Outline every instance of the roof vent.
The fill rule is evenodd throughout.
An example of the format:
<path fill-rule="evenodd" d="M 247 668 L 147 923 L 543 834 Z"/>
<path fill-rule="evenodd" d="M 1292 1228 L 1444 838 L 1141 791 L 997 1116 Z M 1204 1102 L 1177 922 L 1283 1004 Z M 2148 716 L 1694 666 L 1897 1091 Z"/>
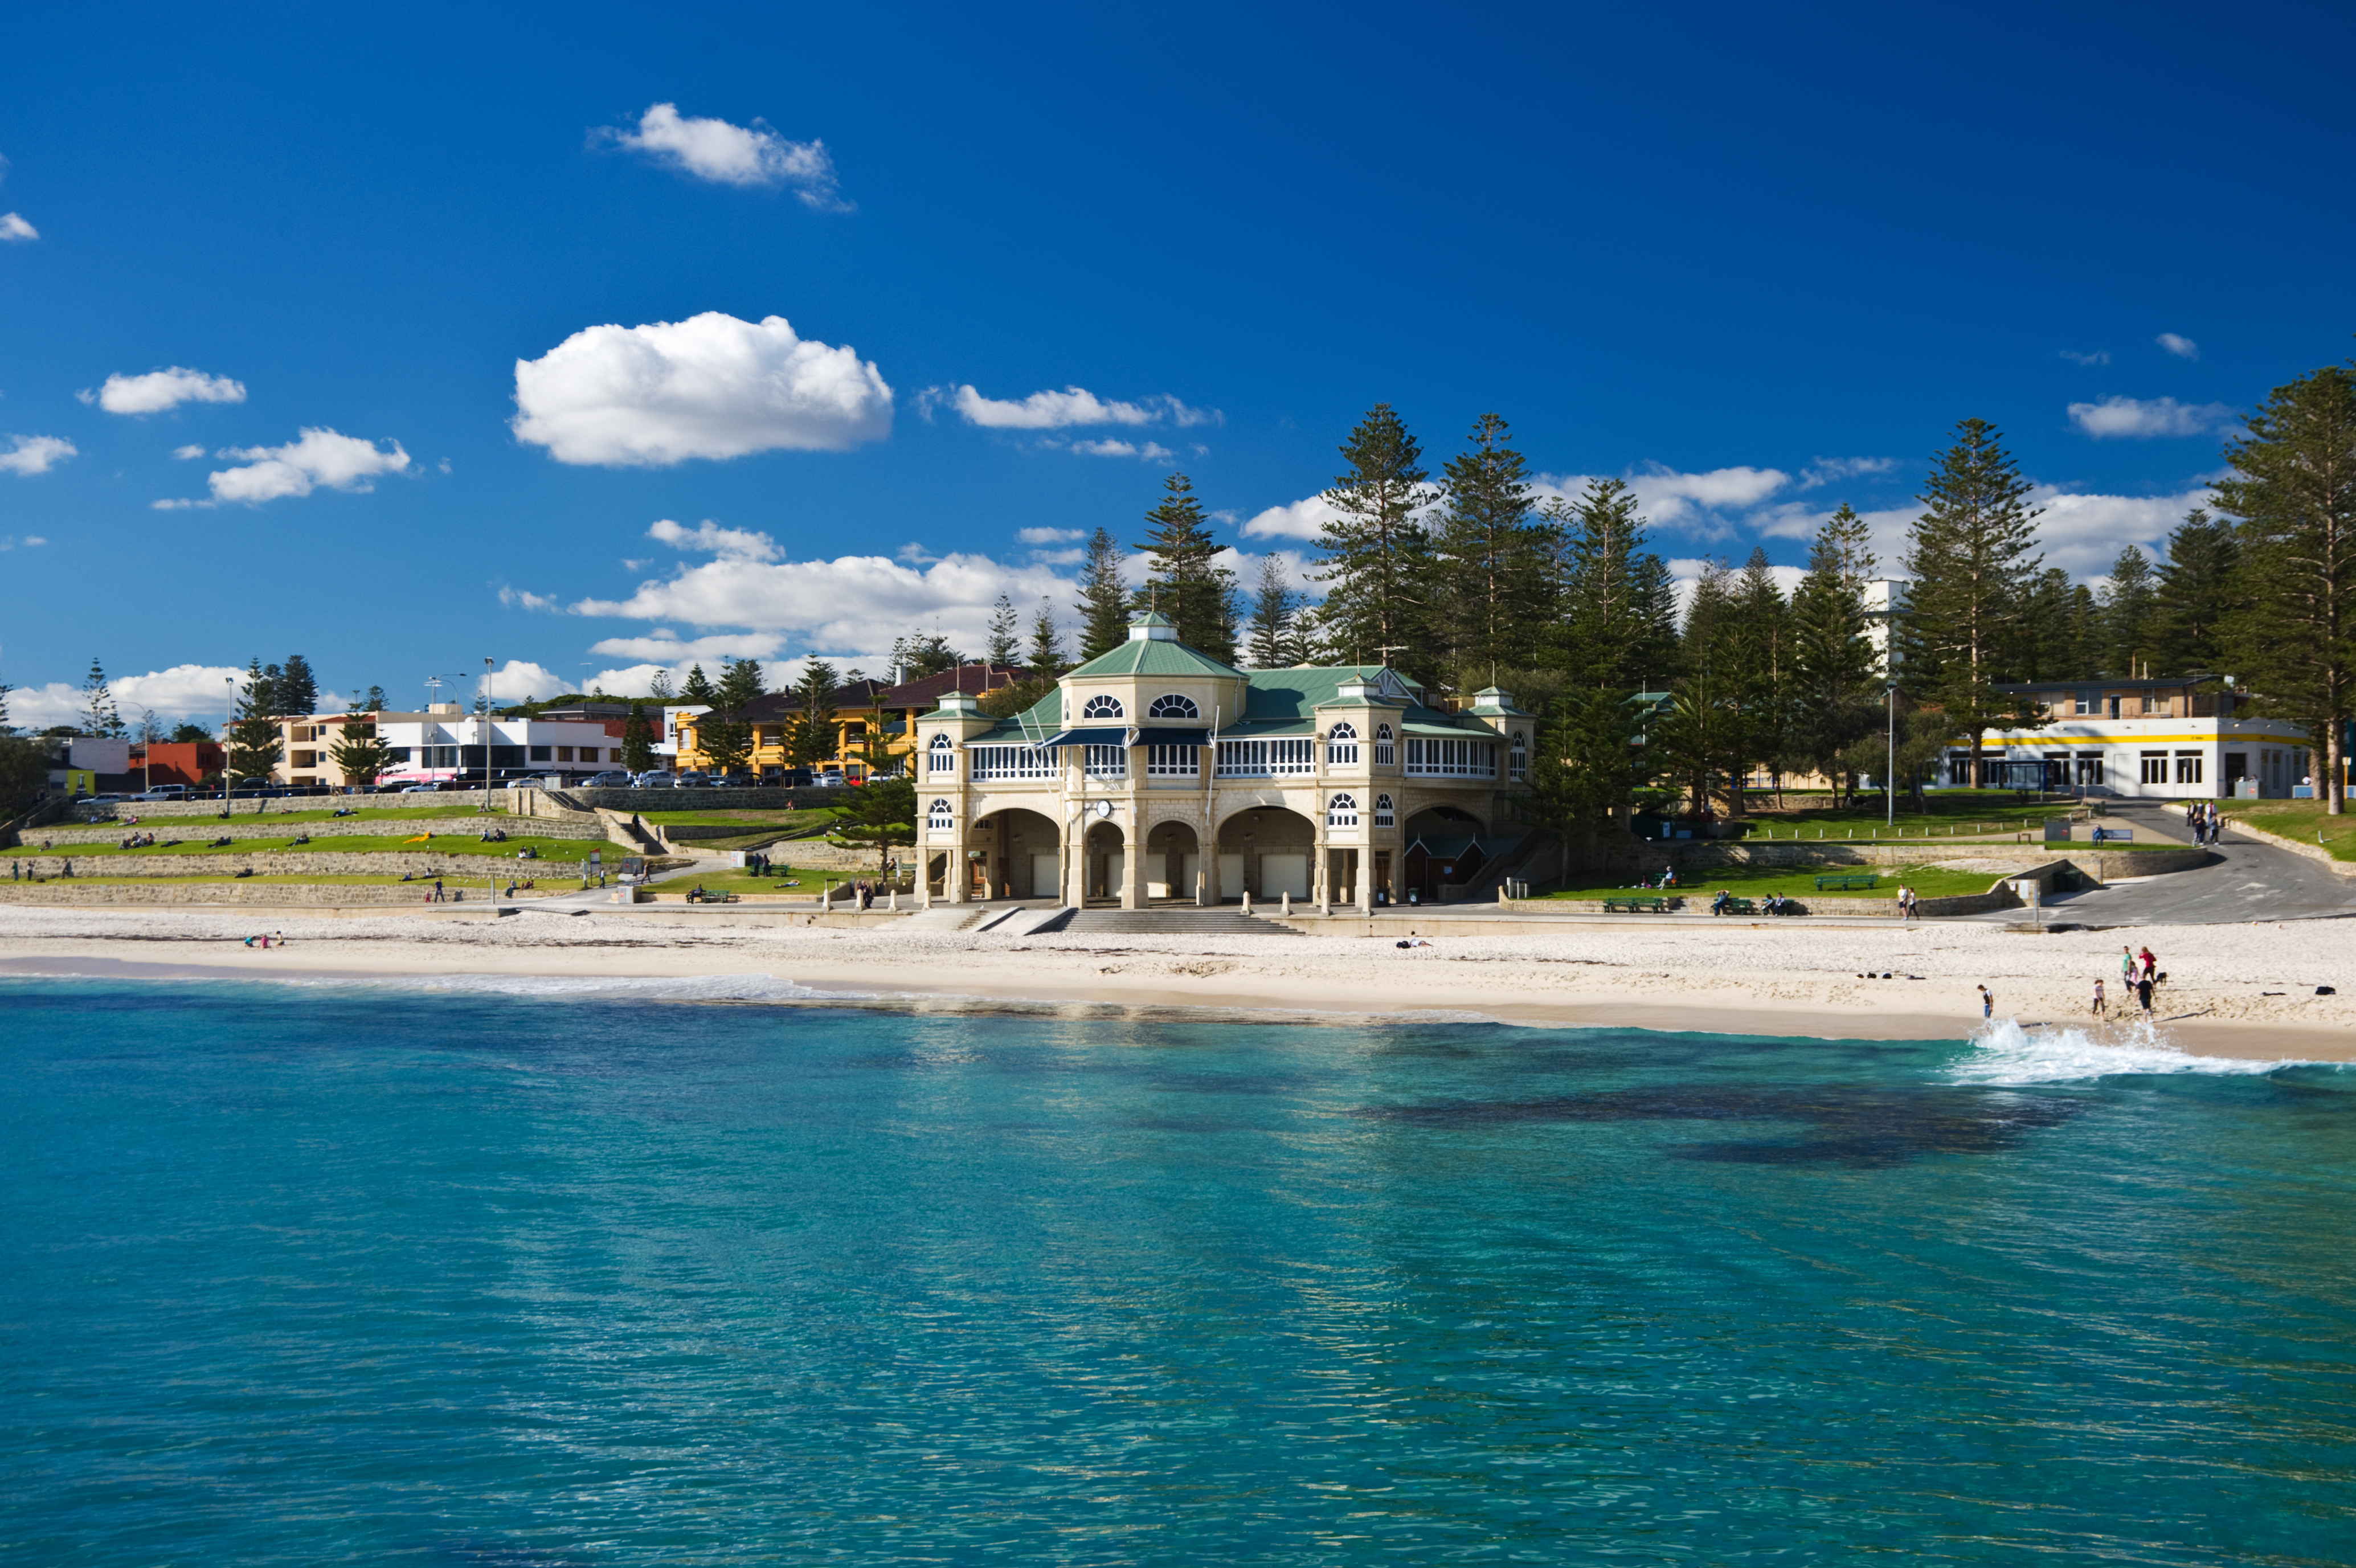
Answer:
<path fill-rule="evenodd" d="M 1156 641 L 1177 642 L 1178 636 L 1174 627 L 1169 619 L 1156 610 L 1130 625 L 1129 641 Z"/>

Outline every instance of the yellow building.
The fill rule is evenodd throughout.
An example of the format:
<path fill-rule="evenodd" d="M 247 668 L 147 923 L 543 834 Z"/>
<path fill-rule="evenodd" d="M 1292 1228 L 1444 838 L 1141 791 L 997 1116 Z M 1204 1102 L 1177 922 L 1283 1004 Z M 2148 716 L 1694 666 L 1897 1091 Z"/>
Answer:
<path fill-rule="evenodd" d="M 905 772 L 911 715 L 929 711 L 945 693 L 960 692 L 979 696 L 1022 679 L 1024 672 L 1012 666 L 973 664 L 897 685 L 866 679 L 836 688 L 833 697 L 836 711 L 835 749 L 814 765 L 819 772 L 840 772 L 848 782 L 863 782 L 871 771 L 870 741 L 880 735 L 879 753 L 887 760 L 873 770 L 881 777 Z M 803 709 L 795 693 L 768 693 L 747 706 L 740 718 L 752 731 L 746 771 L 757 776 L 774 777 L 791 766 L 791 741 Z M 672 722 L 677 768 L 704 770 L 713 765 L 701 744 L 700 725 L 711 710 L 677 709 Z"/>

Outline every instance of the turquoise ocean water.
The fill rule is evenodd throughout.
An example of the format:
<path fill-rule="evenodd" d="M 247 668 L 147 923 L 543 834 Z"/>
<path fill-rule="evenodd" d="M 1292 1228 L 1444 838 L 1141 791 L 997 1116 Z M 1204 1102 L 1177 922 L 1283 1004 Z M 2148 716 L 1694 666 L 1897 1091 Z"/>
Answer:
<path fill-rule="evenodd" d="M 2356 1070 L 2202 1065 L 2094 1076 L 2093 1052 L 2060 1041 L 1891 1044 L 1411 1022 L 1376 1029 L 936 1016 L 687 1001 L 699 987 L 626 987 L 599 995 L 25 979 L 1 983 L 0 1558 L 30 1563 L 2340 1563 L 2356 1560 Z"/>

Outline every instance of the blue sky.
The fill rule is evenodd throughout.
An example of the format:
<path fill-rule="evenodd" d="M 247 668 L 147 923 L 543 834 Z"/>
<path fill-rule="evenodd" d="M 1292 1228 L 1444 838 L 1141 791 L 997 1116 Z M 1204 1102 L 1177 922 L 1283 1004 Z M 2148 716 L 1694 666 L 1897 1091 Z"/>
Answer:
<path fill-rule="evenodd" d="M 1630 475 L 1675 561 L 1751 549 L 1796 564 L 1814 520 L 1843 498 L 1873 514 L 1893 555 L 1927 457 L 1966 414 L 1996 420 L 2047 496 L 2050 559 L 2084 577 L 2170 527 L 2217 468 L 2221 431 L 2275 384 L 2349 353 L 2347 10 L 2283 6 L 2263 24 L 2191 7 L 1422 8 L 813 8 L 136 6 L 21 13 L 1 61 L 0 667 L 18 722 L 56 719 L 95 653 L 135 707 L 213 712 L 225 668 L 303 651 L 328 686 L 422 700 L 425 677 L 501 665 L 500 695 L 521 697 L 736 652 L 787 665 L 813 650 L 873 669 L 895 631 L 941 628 L 971 649 L 995 595 L 1067 600 L 1069 535 L 1104 523 L 1131 540 L 1173 466 L 1188 473 L 1243 557 L 1301 551 L 1346 429 L 1376 400 L 1399 407 L 1438 468 L 1481 411 L 1497 410 L 1551 482 Z"/>

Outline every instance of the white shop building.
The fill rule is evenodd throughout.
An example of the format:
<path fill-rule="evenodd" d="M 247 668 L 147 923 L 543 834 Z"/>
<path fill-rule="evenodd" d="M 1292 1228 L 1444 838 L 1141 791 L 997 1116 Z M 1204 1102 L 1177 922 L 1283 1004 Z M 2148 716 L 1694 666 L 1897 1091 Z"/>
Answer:
<path fill-rule="evenodd" d="M 1982 778 L 1994 786 L 2071 791 L 2115 798 L 2206 799 L 2254 794 L 2263 798 L 2286 798 L 2309 770 L 2306 731 L 2286 720 L 2238 718 L 2233 690 L 2199 690 L 2207 682 L 2184 677 L 2148 679 L 2045 682 L 1999 687 L 2007 694 L 2029 697 L 2051 720 L 2044 729 L 1990 731 L 1982 739 Z M 1968 739 L 1960 738 L 1944 757 L 1941 782 L 1958 788 L 1973 783 Z"/>

